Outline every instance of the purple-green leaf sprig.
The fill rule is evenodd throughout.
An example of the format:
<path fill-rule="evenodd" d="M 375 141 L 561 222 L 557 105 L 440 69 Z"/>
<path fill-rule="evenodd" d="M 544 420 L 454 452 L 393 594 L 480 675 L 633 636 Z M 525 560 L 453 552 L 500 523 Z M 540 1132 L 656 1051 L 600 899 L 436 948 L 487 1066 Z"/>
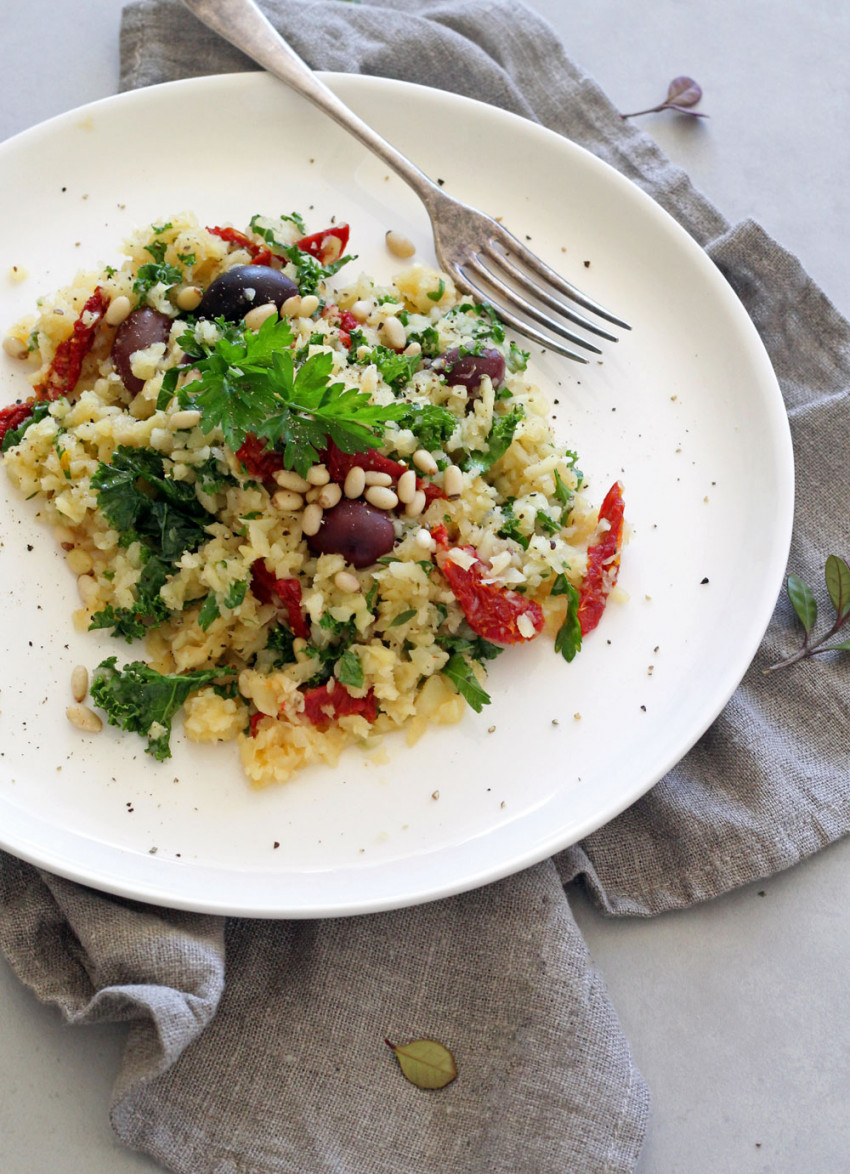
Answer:
<path fill-rule="evenodd" d="M 850 620 L 850 567 L 845 560 L 835 555 L 830 555 L 826 561 L 824 575 L 826 587 L 835 615 L 835 620 L 826 632 L 816 638 L 812 637 L 818 613 L 817 602 L 811 589 L 801 578 L 793 574 L 787 575 L 786 588 L 789 599 L 804 630 L 803 644 L 798 651 L 782 661 L 769 667 L 765 672 L 771 672 L 825 652 L 850 652 L 850 639 L 840 639 L 840 632 Z"/>
<path fill-rule="evenodd" d="M 702 87 L 693 79 L 686 76 L 680 76 L 673 79 L 669 85 L 666 98 L 656 106 L 647 109 L 620 115 L 624 119 L 631 118 L 647 114 L 671 110 L 697 118 L 710 117 L 703 112 L 693 109 L 700 101 L 703 95 Z"/>

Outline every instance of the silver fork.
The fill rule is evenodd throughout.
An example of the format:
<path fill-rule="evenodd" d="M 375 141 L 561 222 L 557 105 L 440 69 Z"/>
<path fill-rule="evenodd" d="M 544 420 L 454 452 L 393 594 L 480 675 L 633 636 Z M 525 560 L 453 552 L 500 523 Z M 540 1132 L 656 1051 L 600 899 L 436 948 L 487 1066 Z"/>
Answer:
<path fill-rule="evenodd" d="M 501 319 L 520 334 L 571 359 L 586 363 L 587 358 L 568 347 L 567 342 L 599 355 L 600 348 L 571 328 L 575 325 L 607 341 L 617 341 L 615 336 L 573 307 L 577 306 L 627 331 L 630 326 L 603 308 L 550 268 L 496 220 L 450 196 L 345 105 L 281 37 L 252 0 L 182 0 L 196 17 L 271 73 L 310 100 L 396 171 L 420 197 L 430 217 L 438 262 L 465 294 L 491 305 Z M 558 315 L 546 314 L 544 306 Z"/>

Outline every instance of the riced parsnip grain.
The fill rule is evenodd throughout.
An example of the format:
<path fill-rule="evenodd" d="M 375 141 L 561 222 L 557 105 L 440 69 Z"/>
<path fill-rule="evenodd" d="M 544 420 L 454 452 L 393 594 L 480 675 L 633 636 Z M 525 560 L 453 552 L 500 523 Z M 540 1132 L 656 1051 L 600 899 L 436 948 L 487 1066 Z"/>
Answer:
<path fill-rule="evenodd" d="M 77 629 L 108 631 L 117 649 L 92 672 L 90 700 L 113 724 L 141 734 L 155 759 L 168 758 L 173 715 L 182 707 L 184 736 L 199 743 L 237 740 L 246 776 L 257 786 L 284 781 L 309 763 L 335 764 L 343 748 L 403 728 L 411 745 L 431 724 L 455 723 L 487 703 L 485 662 L 546 632 L 568 662 L 599 619 L 618 574 L 623 522 L 622 488 L 615 484 L 597 511 L 584 496 L 576 455 L 554 441 L 545 398 L 524 374 L 528 356 L 509 341 L 494 312 L 463 297 L 447 276 L 416 263 L 383 287 L 363 273 L 346 287 L 333 290 L 329 281 L 347 262 L 348 227 L 341 224 L 309 236 L 300 216 L 253 217 L 247 229 L 201 225 L 189 213 L 143 228 L 128 241 L 122 266 L 78 275 L 69 287 L 39 301 L 36 315 L 10 329 L 4 350 L 32 367 L 33 396 L 0 411 L 3 462 L 10 480 L 23 497 L 38 495 L 78 587 Z"/>

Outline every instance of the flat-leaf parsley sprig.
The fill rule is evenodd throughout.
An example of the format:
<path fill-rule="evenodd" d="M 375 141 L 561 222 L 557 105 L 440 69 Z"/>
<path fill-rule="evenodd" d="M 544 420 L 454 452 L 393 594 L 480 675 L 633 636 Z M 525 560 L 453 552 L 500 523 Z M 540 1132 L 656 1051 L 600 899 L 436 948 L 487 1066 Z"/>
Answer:
<path fill-rule="evenodd" d="M 386 425 L 401 418 L 408 406 L 402 402 L 384 406 L 372 402 L 368 393 L 331 380 L 334 356 L 325 351 L 315 353 L 297 367 L 293 354 L 294 335 L 286 320 L 269 318 L 258 331 L 241 330 L 218 320 L 221 336 L 213 346 L 198 342 L 191 328 L 179 340 L 188 361 L 201 376 L 178 390 L 176 385 L 183 367 L 166 371 L 158 404 L 163 409 L 175 393 L 181 408 L 194 408 L 201 412 L 201 426 L 206 433 L 220 428 L 226 443 L 235 453 L 251 434 L 282 450 L 285 466 L 303 475 L 319 459 L 330 438 L 345 453 L 361 452 L 380 445 Z"/>
<path fill-rule="evenodd" d="M 816 639 L 811 639 L 818 612 L 816 599 L 811 589 L 801 578 L 793 574 L 787 575 L 786 588 L 789 599 L 804 630 L 803 644 L 797 652 L 764 670 L 768 673 L 821 653 L 832 651 L 839 652 L 850 652 L 850 639 L 840 640 L 836 643 L 831 643 L 850 620 L 850 567 L 845 560 L 835 555 L 830 555 L 826 560 L 824 576 L 827 590 L 836 618 L 827 631 Z"/>

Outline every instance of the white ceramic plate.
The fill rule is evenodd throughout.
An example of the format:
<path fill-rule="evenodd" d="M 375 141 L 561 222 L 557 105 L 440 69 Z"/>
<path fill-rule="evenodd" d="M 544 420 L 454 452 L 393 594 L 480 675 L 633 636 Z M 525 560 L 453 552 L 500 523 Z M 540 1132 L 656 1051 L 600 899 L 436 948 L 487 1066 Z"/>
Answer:
<path fill-rule="evenodd" d="M 577 449 L 597 503 L 615 478 L 624 480 L 631 532 L 620 579 L 630 601 L 612 606 L 571 666 L 543 642 L 504 654 L 490 671 L 491 706 L 450 729 L 434 729 L 410 750 L 401 738 L 386 740 L 383 760 L 350 750 L 336 769 L 314 768 L 287 786 L 252 792 L 241 774 L 235 747 L 191 747 L 176 728 L 173 759 L 160 765 L 144 754 L 142 739 L 108 728 L 94 738 L 81 735 L 64 720 L 72 667 L 117 652 L 122 661 L 140 653 L 99 634 L 77 635 L 70 622 L 77 591 L 50 534 L 34 521 L 36 503 L 19 501 L 2 476 L 0 492 L 0 647 L 5 667 L 0 718 L 0 845 L 24 859 L 106 891 L 176 907 L 255 916 L 331 916 L 399 907 L 475 887 L 530 865 L 602 825 L 641 795 L 679 760 L 722 709 L 757 649 L 778 594 L 790 539 L 793 479 L 789 431 L 777 383 L 752 325 L 727 284 L 690 238 L 643 193 L 588 153 L 534 124 L 460 97 L 386 80 L 330 74 L 336 92 L 451 192 L 499 217 L 582 288 L 634 324 L 632 333 L 587 367 L 535 353 L 531 371 L 552 398 L 557 431 Z M 433 261 L 430 228 L 415 196 L 334 125 L 266 75 L 251 73 L 170 84 L 102 101 L 37 127 L 0 147 L 0 216 L 7 238 L 5 261 L 29 271 L 21 284 L 2 279 L 0 319 L 9 324 L 81 268 L 112 262 L 130 229 L 189 208 L 205 223 L 245 224 L 253 213 L 301 211 L 314 231 L 334 217 L 351 222 L 358 267 L 386 279 L 397 266 L 382 243 L 389 226 L 410 235 L 425 261 Z M 14 361 L 2 358 L 2 404 L 28 392 Z"/>

